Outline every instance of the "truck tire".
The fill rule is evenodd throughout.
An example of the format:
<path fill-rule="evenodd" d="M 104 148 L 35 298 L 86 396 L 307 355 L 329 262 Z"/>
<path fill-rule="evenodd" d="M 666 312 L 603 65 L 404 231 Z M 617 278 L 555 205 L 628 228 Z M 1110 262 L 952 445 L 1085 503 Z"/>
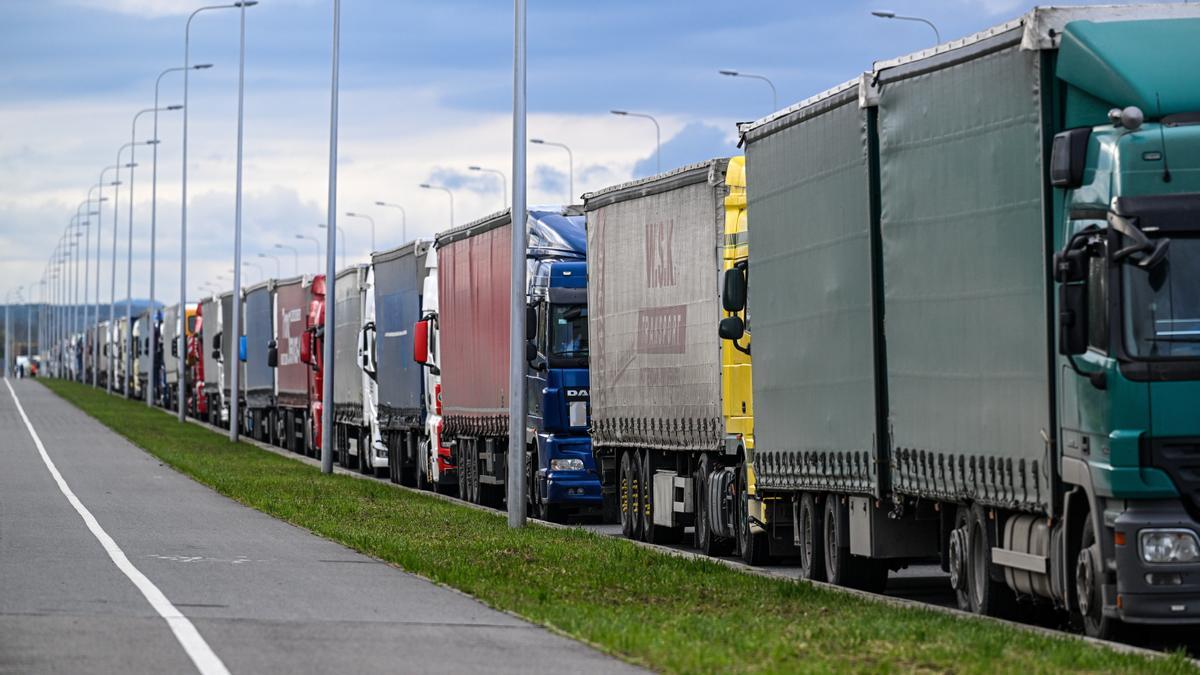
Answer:
<path fill-rule="evenodd" d="M 1080 536 L 1079 552 L 1074 563 L 1074 579 L 1076 606 L 1073 610 L 1078 613 L 1078 618 L 1086 635 L 1095 638 L 1109 640 L 1118 637 L 1122 626 L 1120 620 L 1104 615 L 1102 587 L 1103 574 L 1102 557 L 1095 535 L 1093 518 L 1090 513 L 1084 523 Z"/>
<path fill-rule="evenodd" d="M 665 545 L 678 543 L 681 537 L 681 529 L 658 525 L 654 524 L 654 505 L 653 488 L 655 469 L 653 458 L 653 451 L 647 449 L 641 453 L 641 477 L 639 482 L 642 487 L 642 528 L 644 540 L 649 543 Z M 672 505 L 668 504 L 663 507 L 670 509 Z"/>
<path fill-rule="evenodd" d="M 709 478 L 714 465 L 710 455 L 702 454 L 699 458 L 693 478 L 694 511 L 695 515 L 694 539 L 696 548 L 706 555 L 715 557 L 727 555 L 732 549 L 734 543 L 731 539 L 715 536 L 712 530 L 710 519 L 708 496 L 709 490 Z"/>
<path fill-rule="evenodd" d="M 972 520 L 972 513 L 971 508 L 960 504 L 956 509 L 954 527 L 950 532 L 949 550 L 951 585 L 954 590 L 958 609 L 965 611 L 973 611 L 970 586 L 970 548 L 968 542 L 970 528 Z"/>
<path fill-rule="evenodd" d="M 769 560 L 769 543 L 767 539 L 767 533 L 754 533 L 751 528 L 749 513 L 748 478 L 747 464 L 743 461 L 738 468 L 737 481 L 738 500 L 735 502 L 737 511 L 735 523 L 737 528 L 739 553 L 744 562 L 753 566 L 765 565 Z"/>
<path fill-rule="evenodd" d="M 800 500 L 798 518 L 796 526 L 799 536 L 799 553 L 801 573 L 802 578 L 813 581 L 825 581 L 824 555 L 825 557 L 822 521 L 822 512 L 819 508 L 815 496 L 811 493 L 804 493 Z"/>
<path fill-rule="evenodd" d="M 888 568 L 885 561 L 851 555 L 849 546 L 848 509 L 835 494 L 826 495 L 823 523 L 825 562 L 825 572 L 827 580 L 833 584 L 876 593 L 881 592 L 885 589 L 888 575 Z"/>
<path fill-rule="evenodd" d="M 637 472 L 635 468 L 637 456 L 635 451 L 629 450 L 620 450 L 618 498 L 620 505 L 620 522 L 623 536 L 630 539 L 639 539 L 640 521 L 639 513 L 638 496 L 636 492 L 637 480 Z"/>
<path fill-rule="evenodd" d="M 425 467 L 425 462 L 424 458 L 418 458 L 416 469 L 416 477 L 415 486 L 417 490 L 424 491 L 428 491 L 430 488 L 429 482 Z M 466 501 L 465 496 L 462 491 L 463 489 L 463 483 L 460 476 L 459 488 L 460 494 L 460 498 Z"/>
<path fill-rule="evenodd" d="M 976 504 L 971 508 L 971 523 L 967 539 L 969 550 L 969 565 L 968 576 L 972 611 L 983 615 L 1002 618 L 1011 616 L 1015 608 L 1015 594 L 1005 583 L 994 581 L 990 573 L 992 564 L 991 550 L 995 543 L 990 536 L 990 528 L 987 513 L 983 506 Z"/>
<path fill-rule="evenodd" d="M 283 432 L 281 438 L 283 448 L 290 452 L 295 452 L 295 437 L 294 414 L 290 411 L 285 411 L 283 417 Z"/>

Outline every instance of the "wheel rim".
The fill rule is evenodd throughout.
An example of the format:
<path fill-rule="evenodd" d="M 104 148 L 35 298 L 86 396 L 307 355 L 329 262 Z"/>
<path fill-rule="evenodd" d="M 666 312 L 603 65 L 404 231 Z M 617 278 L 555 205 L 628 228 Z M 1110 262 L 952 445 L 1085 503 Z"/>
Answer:
<path fill-rule="evenodd" d="M 1077 601 L 1080 612 L 1085 618 L 1091 619 L 1094 611 L 1094 594 L 1095 590 L 1094 579 L 1094 573 L 1090 548 L 1084 548 L 1078 553 L 1076 565 L 1076 587 Z"/>

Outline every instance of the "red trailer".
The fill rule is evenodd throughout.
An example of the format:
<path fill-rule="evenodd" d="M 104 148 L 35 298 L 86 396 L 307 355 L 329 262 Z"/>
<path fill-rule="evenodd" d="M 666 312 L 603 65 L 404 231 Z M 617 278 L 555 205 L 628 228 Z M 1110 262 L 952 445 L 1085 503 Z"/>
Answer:
<path fill-rule="evenodd" d="M 440 235 L 438 239 L 439 291 L 439 315 L 443 420 L 443 439 L 455 439 L 453 449 L 456 465 L 490 467 L 470 483 L 479 485 L 480 494 L 471 501 L 499 502 L 504 483 L 506 444 L 497 441 L 508 435 L 510 288 L 511 225 L 505 213 Z"/>
<path fill-rule="evenodd" d="M 275 368 L 275 395 L 277 407 L 274 413 L 275 438 L 280 446 L 294 452 L 304 452 L 307 447 L 307 425 L 309 410 L 309 382 L 310 366 L 302 353 L 308 349 L 308 317 L 310 309 L 312 280 L 304 277 L 279 280 L 273 289 L 274 337 L 268 348 L 268 364 Z"/>

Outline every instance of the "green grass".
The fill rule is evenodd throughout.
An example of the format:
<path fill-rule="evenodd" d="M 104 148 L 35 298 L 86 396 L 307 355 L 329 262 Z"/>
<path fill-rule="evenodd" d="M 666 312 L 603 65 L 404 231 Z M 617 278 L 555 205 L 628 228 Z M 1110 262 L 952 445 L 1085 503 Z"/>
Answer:
<path fill-rule="evenodd" d="M 628 542 L 575 529 L 528 528 L 511 531 L 502 517 L 376 482 L 338 475 L 322 476 L 316 469 L 191 424 L 180 425 L 162 413 L 79 384 L 40 379 L 48 388 L 172 467 L 228 497 L 357 550 L 476 597 L 491 606 L 553 628 L 636 664 L 667 672 L 755 671 L 776 672 L 825 671 L 1054 672 L 1197 672 L 1179 653 L 1160 660 L 1113 652 L 1072 639 L 1045 636 L 981 620 L 957 618 L 929 610 L 900 608 L 803 584 L 745 574 L 710 561 L 685 559 L 648 550 Z"/>

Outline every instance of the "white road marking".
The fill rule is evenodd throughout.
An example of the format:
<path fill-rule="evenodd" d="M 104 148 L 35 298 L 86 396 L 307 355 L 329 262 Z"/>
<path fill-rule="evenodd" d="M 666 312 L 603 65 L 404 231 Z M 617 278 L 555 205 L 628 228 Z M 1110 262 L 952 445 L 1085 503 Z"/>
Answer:
<path fill-rule="evenodd" d="M 132 564 L 124 553 L 72 491 L 52 461 L 9 381 L 5 378 L 5 382 L 20 415 L 37 448 L 42 459 L 61 491 L 84 521 L 90 531 L 100 543 L 116 566 L 129 578 L 159 615 L 165 620 L 179 642 L 202 675 L 229 675 L 229 671 L 187 617 L 182 614 L 150 580 Z"/>

